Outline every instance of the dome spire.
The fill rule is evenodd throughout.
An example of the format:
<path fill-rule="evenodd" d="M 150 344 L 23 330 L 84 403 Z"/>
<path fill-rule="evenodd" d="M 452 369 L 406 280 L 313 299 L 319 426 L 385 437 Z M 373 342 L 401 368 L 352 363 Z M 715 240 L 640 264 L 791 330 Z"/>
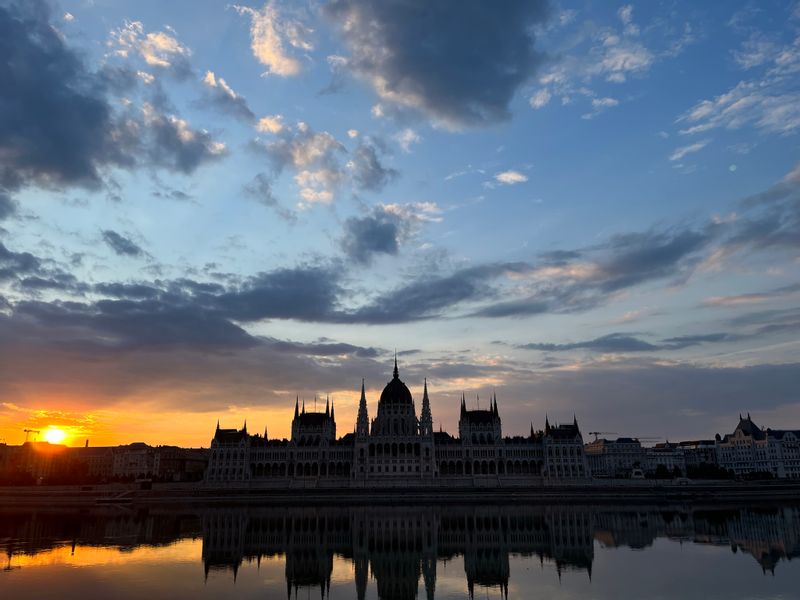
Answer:
<path fill-rule="evenodd" d="M 394 364 L 393 377 L 393 378 L 397 379 L 399 378 L 399 374 L 397 362 L 397 351 L 395 350 Z"/>

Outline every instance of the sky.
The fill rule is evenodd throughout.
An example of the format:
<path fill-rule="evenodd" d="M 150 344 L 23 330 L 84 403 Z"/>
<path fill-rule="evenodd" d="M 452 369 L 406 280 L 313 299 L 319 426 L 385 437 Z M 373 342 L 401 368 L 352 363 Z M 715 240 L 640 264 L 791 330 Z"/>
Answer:
<path fill-rule="evenodd" d="M 353 430 L 362 377 L 372 417 L 396 353 L 401 375 L 418 401 L 427 377 L 435 423 L 456 432 L 461 393 L 474 408 L 496 393 L 505 434 L 514 436 L 577 416 L 582 431 L 663 439 L 690 439 L 733 431 L 739 414 L 749 412 L 758 425 L 800 429 L 800 5 L 796 2 L 646 2 L 631 4 L 589 1 L 430 2 L 423 0 L 281 2 L 0 0 L 0 442 L 24 442 L 24 429 L 62 428 L 69 444 L 166 443 L 207 447 L 216 423 L 286 437 L 297 396 L 311 410 L 329 397 L 335 405 L 339 435 Z"/>

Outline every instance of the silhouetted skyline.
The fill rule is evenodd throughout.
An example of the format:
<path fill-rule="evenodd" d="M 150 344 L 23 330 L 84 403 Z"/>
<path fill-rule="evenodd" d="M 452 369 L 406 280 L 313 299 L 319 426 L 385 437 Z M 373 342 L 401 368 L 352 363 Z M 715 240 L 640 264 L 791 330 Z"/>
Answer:
<path fill-rule="evenodd" d="M 332 398 L 341 423 L 356 423 L 362 377 L 372 400 L 384 388 L 395 354 L 414 397 L 420 398 L 427 377 L 436 429 L 455 430 L 463 393 L 472 409 L 497 393 L 509 436 L 543 428 L 545 415 L 565 424 L 577 413 L 584 428 L 637 437 L 698 439 L 729 431 L 739 412 L 777 428 L 800 421 L 798 398 L 800 183 L 798 71 L 800 67 L 800 10 L 797 3 L 593 3 L 581 1 L 431 2 L 176 2 L 0 0 L 0 441 L 18 445 L 30 430 L 47 431 L 71 445 L 141 442 L 206 446 L 213 422 L 265 424 L 275 437 L 287 437 L 295 399 Z"/>

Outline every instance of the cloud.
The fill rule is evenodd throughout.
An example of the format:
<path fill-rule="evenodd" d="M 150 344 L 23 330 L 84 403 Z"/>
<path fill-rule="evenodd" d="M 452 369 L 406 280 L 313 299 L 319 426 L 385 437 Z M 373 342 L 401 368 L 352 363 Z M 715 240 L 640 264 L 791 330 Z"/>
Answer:
<path fill-rule="evenodd" d="M 550 91 L 546 88 L 542 88 L 529 98 L 529 102 L 532 108 L 536 109 L 540 109 L 544 107 L 549 103 L 551 99 L 551 95 Z"/>
<path fill-rule="evenodd" d="M 765 302 L 800 292 L 800 284 L 794 284 L 763 292 L 750 293 L 724 296 L 718 296 L 707 298 L 702 303 L 707 306 L 734 306 L 747 305 Z"/>
<path fill-rule="evenodd" d="M 362 138 L 344 166 L 342 160 L 348 153 L 344 145 L 327 131 L 315 132 L 305 123 L 301 122 L 293 127 L 284 127 L 277 133 L 277 137 L 268 141 L 253 141 L 252 147 L 267 155 L 277 174 L 288 168 L 294 171 L 294 179 L 300 190 L 300 197 L 307 203 L 330 203 L 341 184 L 349 182 L 360 190 L 379 191 L 399 175 L 397 171 L 383 165 L 379 153 L 384 151 L 384 145 L 378 139 Z"/>
<path fill-rule="evenodd" d="M 6 281 L 14 279 L 18 276 L 29 274 L 39 273 L 42 268 L 42 263 L 37 257 L 30 253 L 26 252 L 17 253 L 12 251 L 7 248 L 0 241 L 0 281 Z"/>
<path fill-rule="evenodd" d="M 252 52 L 256 59 L 268 68 L 264 75 L 276 75 L 285 77 L 297 75 L 301 70 L 302 62 L 286 50 L 287 45 L 295 50 L 308 51 L 314 49 L 307 36 L 312 32 L 298 21 L 283 18 L 279 13 L 275 2 L 269 1 L 259 10 L 244 6 L 234 5 L 233 7 L 239 14 L 249 16 L 251 23 L 250 32 Z"/>
<path fill-rule="evenodd" d="M 342 292 L 340 285 L 341 269 L 338 265 L 305 265 L 292 268 L 283 268 L 263 273 L 250 278 L 237 288 L 212 297 L 202 299 L 233 320 L 251 321 L 269 318 L 286 319 L 294 319 L 306 321 L 328 321 L 333 319 L 337 311 L 337 302 Z"/>
<path fill-rule="evenodd" d="M 102 233 L 103 240 L 117 255 L 122 256 L 140 257 L 145 254 L 144 250 L 138 245 L 130 239 L 112 230 L 104 230 Z"/>
<path fill-rule="evenodd" d="M 207 71 L 203 81 L 206 97 L 204 103 L 209 105 L 224 113 L 229 114 L 246 122 L 252 122 L 256 117 L 249 107 L 245 99 L 237 94 L 227 83 L 223 78 L 216 76 L 214 72 Z M 262 131 L 262 122 L 266 119 L 261 119 L 258 124 L 259 131 Z"/>
<path fill-rule="evenodd" d="M 352 158 L 348 164 L 352 171 L 352 175 L 357 187 L 362 190 L 381 191 L 385 186 L 399 175 L 398 171 L 386 167 L 381 163 L 376 145 L 364 139 L 356 148 L 353 153 Z"/>
<path fill-rule="evenodd" d="M 580 113 L 583 120 L 597 117 L 603 110 L 616 105 L 611 103 L 617 99 L 601 95 L 593 86 L 597 79 L 614 84 L 622 84 L 632 77 L 644 77 L 659 61 L 678 56 L 694 39 L 691 23 L 686 22 L 681 24 L 675 23 L 677 13 L 656 16 L 642 31 L 634 21 L 632 5 L 624 5 L 617 12 L 618 21 L 604 24 L 588 19 L 565 30 L 559 30 L 560 42 L 551 52 L 553 57 L 544 71 L 538 78 L 539 90 L 528 100 L 533 109 L 539 109 L 545 106 L 554 98 L 559 99 L 562 106 L 572 105 L 580 101 L 590 102 L 593 110 Z"/>
<path fill-rule="evenodd" d="M 374 3 L 358 0 L 337 0 L 326 5 L 324 11 L 338 26 L 350 50 L 346 68 L 368 82 L 384 103 L 400 109 L 418 111 L 438 124 L 454 129 L 495 123 L 510 118 L 508 104 L 520 85 L 536 73 L 542 59 L 533 47 L 532 27 L 545 21 L 549 13 L 546 2 L 516 1 L 504 3 L 502 11 L 481 1 L 460 2 L 457 9 L 423 1 Z"/>
<path fill-rule="evenodd" d="M 295 181 L 299 187 L 301 197 L 308 202 L 330 202 L 336 190 L 345 177 L 345 172 L 339 157 L 348 153 L 345 148 L 333 135 L 326 131 L 317 133 L 304 123 L 300 123 L 293 127 L 285 127 L 276 138 L 266 142 L 254 142 L 253 147 L 265 153 L 278 174 L 287 168 L 295 170 Z"/>
<path fill-rule="evenodd" d="M 142 151 L 151 164 L 188 174 L 194 172 L 200 165 L 221 159 L 229 154 L 225 144 L 214 140 L 208 131 L 192 129 L 188 122 L 174 115 L 161 114 L 151 105 L 145 104 L 142 109 L 145 139 Z"/>
<path fill-rule="evenodd" d="M 192 129 L 179 117 L 163 115 L 154 105 L 145 104 L 140 112 L 132 107 L 118 111 L 113 110 L 108 97 L 116 93 L 127 94 L 141 82 L 134 70 L 107 65 L 98 72 L 91 71 L 49 23 L 50 13 L 45 3 L 32 1 L 0 7 L 0 36 L 6 43 L 3 47 L 9 54 L 3 58 L 8 67 L 0 94 L 5 119 L 0 122 L 0 152 L 4 157 L 0 170 L 0 186 L 10 190 L 29 185 L 48 187 L 71 185 L 98 187 L 109 167 L 131 168 L 146 165 L 189 173 L 205 162 L 224 156 L 224 147 L 211 139 L 209 133 Z M 153 48 L 162 48 L 169 56 L 171 47 L 162 37 L 152 39 Z"/>
<path fill-rule="evenodd" d="M 495 180 L 500 183 L 506 185 L 512 185 L 527 182 L 529 177 L 515 170 L 508 170 L 506 171 L 497 173 L 494 177 Z"/>
<path fill-rule="evenodd" d="M 281 132 L 284 128 L 283 119 L 282 115 L 263 116 L 258 122 L 256 128 L 259 132 L 276 134 Z"/>
<path fill-rule="evenodd" d="M 111 36 L 108 45 L 113 49 L 115 54 L 124 58 L 128 58 L 134 53 L 139 55 L 149 67 L 164 69 L 181 78 L 189 77 L 192 73 L 189 61 L 191 51 L 177 40 L 170 27 L 170 33 L 161 31 L 145 33 L 143 22 L 126 20 L 123 26 L 111 32 Z"/>
<path fill-rule="evenodd" d="M 0 222 L 11 217 L 17 212 L 17 205 L 15 201 L 7 194 L 0 190 Z"/>
<path fill-rule="evenodd" d="M 659 349 L 659 347 L 635 337 L 621 333 L 613 333 L 587 341 L 563 344 L 543 343 L 530 343 L 519 346 L 526 349 L 551 352 L 584 349 L 599 352 L 608 353 L 651 352 Z"/>
<path fill-rule="evenodd" d="M 244 186 L 244 193 L 266 207 L 274 208 L 280 217 L 292 222 L 296 220 L 295 214 L 281 206 L 278 200 L 273 193 L 271 179 L 264 173 L 260 173 L 255 176 L 251 182 Z"/>
<path fill-rule="evenodd" d="M 439 206 L 433 203 L 408 203 L 406 204 L 387 204 L 376 207 L 368 215 L 361 217 L 352 217 L 346 220 L 343 229 L 343 235 L 340 241 L 341 248 L 348 257 L 360 264 L 370 264 L 375 256 L 382 254 L 397 255 L 401 244 L 418 234 L 420 226 L 426 223 L 441 221 Z"/>
<path fill-rule="evenodd" d="M 602 98 L 592 98 L 591 104 L 593 109 L 592 112 L 583 114 L 581 118 L 588 120 L 594 118 L 609 108 L 614 107 L 619 105 L 619 101 L 617 99 L 609 97 L 604 97 Z"/>
<path fill-rule="evenodd" d="M 673 152 L 669 157 L 669 161 L 678 161 L 683 159 L 686 155 L 697 152 L 701 150 L 710 143 L 711 139 L 706 139 L 677 148 Z"/>
<path fill-rule="evenodd" d="M 4 116 L 0 123 L 0 154 L 4 157 L 0 169 L 0 186 L 12 189 L 30 182 L 46 185 L 83 183 L 96 184 L 99 180 L 98 167 L 104 164 L 124 162 L 110 135 L 112 128 L 110 108 L 92 76 L 76 53 L 69 49 L 48 22 L 50 14 L 46 4 L 33 1 L 0 6 L 0 39 L 4 39 L 3 48 L 4 75 L 0 95 Z"/>
<path fill-rule="evenodd" d="M 362 217 L 352 217 L 346 220 L 344 224 L 341 246 L 346 255 L 360 264 L 369 264 L 375 256 L 381 254 L 394 255 L 398 253 L 401 234 L 401 223 L 397 215 L 388 212 L 378 207 L 369 215 Z"/>
<path fill-rule="evenodd" d="M 422 139 L 412 128 L 405 128 L 396 134 L 394 138 L 403 150 L 404 152 L 409 153 L 411 150 L 411 145 L 420 143 Z"/>
<path fill-rule="evenodd" d="M 718 128 L 737 130 L 747 126 L 764 132 L 785 135 L 795 132 L 800 128 L 800 96 L 794 84 L 797 74 L 800 70 L 800 36 L 790 44 L 781 46 L 766 42 L 762 39 L 750 37 L 735 57 L 740 66 L 754 74 L 751 79 L 741 81 L 735 86 L 714 98 L 702 100 L 678 117 L 677 122 L 685 126 L 680 133 L 688 136 Z"/>

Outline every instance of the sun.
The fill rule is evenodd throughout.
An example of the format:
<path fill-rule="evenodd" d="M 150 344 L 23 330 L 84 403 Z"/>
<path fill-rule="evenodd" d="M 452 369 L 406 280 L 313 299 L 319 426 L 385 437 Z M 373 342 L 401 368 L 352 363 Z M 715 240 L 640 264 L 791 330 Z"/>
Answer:
<path fill-rule="evenodd" d="M 61 429 L 56 427 L 50 426 L 44 433 L 44 440 L 52 444 L 59 444 L 63 442 L 66 437 L 66 433 Z"/>

